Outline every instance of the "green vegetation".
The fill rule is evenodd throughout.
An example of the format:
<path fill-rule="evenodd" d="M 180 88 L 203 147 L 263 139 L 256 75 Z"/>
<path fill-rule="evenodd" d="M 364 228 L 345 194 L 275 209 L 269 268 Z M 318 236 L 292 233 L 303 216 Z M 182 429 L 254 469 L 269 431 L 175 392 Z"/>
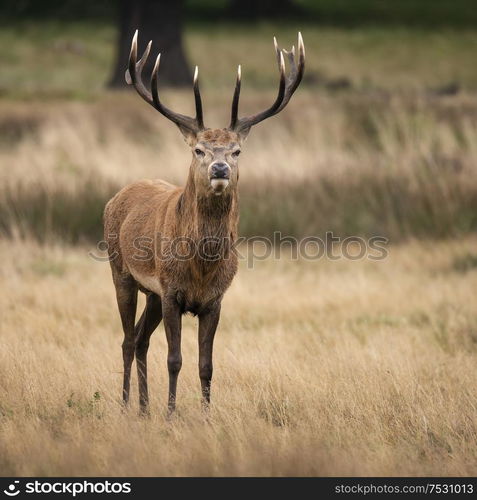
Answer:
<path fill-rule="evenodd" d="M 185 32 L 186 47 L 190 64 L 198 64 L 204 89 L 230 89 L 233 83 L 236 67 L 240 62 L 243 68 L 244 88 L 276 88 L 277 72 L 273 54 L 272 37 L 276 34 L 281 45 L 286 47 L 296 42 L 296 31 L 302 29 L 307 49 L 307 70 L 304 84 L 314 91 L 389 92 L 416 90 L 431 92 L 441 92 L 477 89 L 477 66 L 474 61 L 477 50 L 477 30 L 462 30 L 442 29 L 434 31 L 396 27 L 388 28 L 372 27 L 349 30 L 328 27 L 302 26 L 298 21 L 289 25 L 262 23 L 258 26 L 248 26 L 220 24 L 212 29 L 199 25 L 192 25 Z M 0 63 L 5 70 L 0 74 L 0 96 L 25 99 L 62 98 L 91 98 L 100 96 L 111 70 L 116 36 L 114 27 L 110 24 L 98 23 L 49 21 L 41 23 L 23 22 L 2 27 L 0 34 Z"/>

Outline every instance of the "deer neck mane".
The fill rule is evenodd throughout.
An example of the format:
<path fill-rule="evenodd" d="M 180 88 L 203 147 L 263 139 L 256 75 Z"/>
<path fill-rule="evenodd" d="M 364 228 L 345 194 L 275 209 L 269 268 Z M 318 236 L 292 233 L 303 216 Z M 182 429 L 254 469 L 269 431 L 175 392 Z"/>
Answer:
<path fill-rule="evenodd" d="M 232 236 L 234 239 L 237 232 L 238 220 L 238 194 L 236 186 L 229 186 L 226 192 L 218 196 L 213 194 L 201 192 L 197 187 L 192 173 L 189 173 L 188 180 L 178 203 L 177 209 L 181 216 L 183 234 L 196 239 L 211 237 L 223 238 Z"/>

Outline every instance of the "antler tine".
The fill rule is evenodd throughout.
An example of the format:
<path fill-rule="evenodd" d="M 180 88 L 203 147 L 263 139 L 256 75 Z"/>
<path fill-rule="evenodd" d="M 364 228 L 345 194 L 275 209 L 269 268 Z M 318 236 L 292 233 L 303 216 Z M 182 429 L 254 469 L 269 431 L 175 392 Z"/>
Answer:
<path fill-rule="evenodd" d="M 203 116 L 202 104 L 199 86 L 198 79 L 198 66 L 195 67 L 193 82 L 194 95 L 195 99 L 196 114 L 196 118 L 199 129 L 204 129 Z"/>
<path fill-rule="evenodd" d="M 137 62 L 137 48 L 138 30 L 136 30 L 132 40 L 128 66 L 126 73 L 126 80 L 128 84 L 133 84 L 140 96 L 162 114 L 181 128 L 194 132 L 204 129 L 201 99 L 197 79 L 197 68 L 194 77 L 194 90 L 196 110 L 196 119 L 174 112 L 161 103 L 159 96 L 158 89 L 158 72 L 160 63 L 161 53 L 157 56 L 151 76 L 151 87 L 152 93 L 146 88 L 142 80 L 142 71 L 150 53 L 152 41 L 149 42 L 140 60 Z"/>
<path fill-rule="evenodd" d="M 280 75 L 279 88 L 277 98 L 270 108 L 260 113 L 239 119 L 236 118 L 237 109 L 233 107 L 238 105 L 238 96 L 236 100 L 237 88 L 234 97 L 232 115 L 232 120 L 230 128 L 237 131 L 248 131 L 254 125 L 278 113 L 286 106 L 302 79 L 304 71 L 305 53 L 303 41 L 301 33 L 298 33 L 298 47 L 299 61 L 297 66 L 295 59 L 295 46 L 289 51 L 279 48 L 275 36 L 274 39 L 274 46 L 277 57 Z M 290 64 L 290 74 L 286 78 L 285 69 L 284 54 L 287 56 Z"/>
<path fill-rule="evenodd" d="M 200 94 L 199 97 L 199 111 L 198 115 L 200 118 L 200 122 L 197 117 L 193 118 L 174 112 L 168 108 L 160 101 L 158 89 L 158 74 L 160 63 L 161 54 L 158 54 L 151 76 L 152 104 L 160 113 L 173 122 L 180 128 L 196 132 L 203 129 L 201 104 L 200 103 Z M 196 99 L 196 107 L 197 105 L 197 97 Z"/>
<path fill-rule="evenodd" d="M 290 94 L 287 100 L 284 105 L 285 106 L 291 96 L 299 85 L 303 77 L 304 72 L 305 60 L 305 49 L 302 36 L 300 32 L 298 32 L 298 48 L 299 58 L 298 67 L 296 66 L 295 53 L 295 47 L 293 47 L 291 53 L 289 53 L 289 57 L 291 69 L 290 78 L 293 82 L 289 92 Z"/>
<path fill-rule="evenodd" d="M 240 95 L 241 85 L 241 65 L 238 65 L 236 83 L 233 97 L 231 115 L 231 121 L 229 127 L 232 131 L 236 127 L 238 118 L 238 108 Z"/>
<path fill-rule="evenodd" d="M 240 82 L 236 88 L 236 92 L 234 96 L 232 116 L 235 116 L 235 121 L 233 127 L 231 123 L 230 128 L 234 130 L 247 130 L 253 125 L 276 113 L 280 106 L 284 98 L 286 87 L 285 62 L 284 61 L 283 52 L 279 49 L 278 62 L 280 77 L 279 88 L 277 98 L 271 107 L 261 113 L 244 118 L 239 119 L 237 118 L 238 112 L 238 96 L 240 92 Z"/>
<path fill-rule="evenodd" d="M 131 63 L 131 60 L 134 66 L 134 70 L 132 73 L 135 76 L 137 72 L 136 67 L 138 64 L 139 72 L 141 72 L 145 62 L 148 58 L 152 42 L 153 41 L 149 41 L 149 42 L 144 53 L 139 62 L 136 63 L 137 57 L 137 29 L 132 41 L 130 53 L 128 67 Z M 129 67 L 126 71 L 125 77 L 127 84 L 133 84 L 131 73 Z"/>
<path fill-rule="evenodd" d="M 301 36 L 301 32 L 298 32 L 298 46 L 300 54 L 300 60 L 304 65 L 305 55 L 305 49 L 302 34 Z"/>
<path fill-rule="evenodd" d="M 137 63 L 137 65 L 138 75 L 141 76 L 142 72 L 142 70 L 149 56 L 150 50 L 152 45 L 152 41 L 151 39 L 148 43 L 146 48 L 141 58 Z"/>
<path fill-rule="evenodd" d="M 303 77 L 305 64 L 305 49 L 303 39 L 301 33 L 302 32 L 298 32 L 298 45 L 299 59 L 298 68 L 296 72 L 295 81 L 294 85 L 291 92 L 292 93 L 294 92 L 300 83 Z M 295 52 L 293 49 L 293 56 L 295 56 Z"/>
<path fill-rule="evenodd" d="M 276 37 L 275 36 L 273 37 L 275 52 L 276 52 L 277 60 L 278 64 L 280 64 L 280 59 L 281 49 L 279 49 Z"/>
<path fill-rule="evenodd" d="M 133 74 L 135 77 L 135 70 L 137 55 L 137 42 L 138 30 L 136 30 L 134 34 L 132 39 L 130 53 L 128 61 L 128 67 L 125 73 L 125 78 L 128 85 L 133 84 Z"/>
<path fill-rule="evenodd" d="M 156 58 L 156 60 L 152 71 L 151 78 L 151 86 L 152 92 L 153 104 L 156 109 L 162 109 L 162 104 L 159 97 L 158 90 L 158 81 L 157 83 L 159 66 L 160 66 L 161 53 L 159 53 Z"/>
<path fill-rule="evenodd" d="M 139 61 L 137 61 L 137 46 L 138 30 L 136 30 L 132 40 L 128 68 L 126 75 L 126 80 L 128 84 L 132 83 L 141 97 L 147 102 L 152 105 L 153 101 L 151 93 L 147 90 L 142 81 L 142 70 L 148 58 L 152 43 L 152 41 L 149 42 L 144 53 Z"/>

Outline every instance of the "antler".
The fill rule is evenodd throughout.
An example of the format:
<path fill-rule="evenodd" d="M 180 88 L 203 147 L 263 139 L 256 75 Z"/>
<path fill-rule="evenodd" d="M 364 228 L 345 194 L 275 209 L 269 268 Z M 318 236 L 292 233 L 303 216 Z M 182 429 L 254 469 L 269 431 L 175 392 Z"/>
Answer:
<path fill-rule="evenodd" d="M 141 58 L 137 62 L 137 46 L 138 30 L 136 30 L 132 40 L 128 68 L 125 76 L 127 84 L 133 84 L 136 90 L 141 97 L 163 115 L 174 123 L 180 128 L 184 128 L 195 133 L 204 129 L 202 105 L 198 81 L 198 66 L 195 67 L 193 86 L 195 99 L 196 117 L 194 118 L 174 112 L 168 108 L 160 101 L 157 84 L 161 53 L 157 55 L 150 82 L 152 93 L 146 88 L 142 80 L 142 71 L 150 52 L 152 41 L 149 42 Z"/>
<path fill-rule="evenodd" d="M 238 108 L 241 84 L 241 68 L 239 65 L 232 105 L 231 121 L 229 129 L 239 132 L 247 131 L 254 125 L 280 112 L 288 103 L 291 97 L 301 82 L 304 73 L 305 59 L 305 50 L 303 41 L 300 31 L 298 34 L 298 48 L 299 58 L 298 67 L 295 60 L 295 45 L 290 51 L 279 49 L 275 36 L 274 39 L 274 44 L 277 57 L 280 76 L 279 88 L 277 98 L 270 108 L 257 114 L 242 118 L 238 118 Z M 290 73 L 288 78 L 285 73 L 285 67 L 284 54 L 288 57 L 290 68 Z"/>

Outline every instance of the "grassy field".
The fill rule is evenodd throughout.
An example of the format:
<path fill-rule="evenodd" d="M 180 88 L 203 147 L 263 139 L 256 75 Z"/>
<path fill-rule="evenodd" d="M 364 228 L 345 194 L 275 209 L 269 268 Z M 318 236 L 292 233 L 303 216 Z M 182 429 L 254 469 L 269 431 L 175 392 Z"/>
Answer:
<path fill-rule="evenodd" d="M 244 93 L 247 89 L 277 87 L 277 72 L 272 40 L 275 34 L 282 46 L 287 47 L 296 42 L 297 31 L 302 30 L 307 50 L 307 69 L 305 81 L 313 90 L 342 88 L 365 92 L 380 91 L 435 91 L 453 84 L 464 90 L 477 90 L 477 70 L 474 63 L 477 46 L 477 31 L 471 28 L 430 30 L 399 27 L 371 27 L 351 30 L 294 23 L 287 25 L 263 23 L 257 26 L 217 24 L 202 26 L 190 26 L 185 32 L 185 45 L 190 63 L 199 65 L 204 96 L 211 105 L 213 101 L 209 93 L 223 88 L 232 93 L 237 65 L 242 64 Z M 110 75 L 116 38 L 116 31 L 110 24 L 92 23 L 65 23 L 52 21 L 39 24 L 26 22 L 2 25 L 0 32 L 0 62 L 7 70 L 0 75 L 0 91 L 3 96 L 34 99 L 62 97 L 84 99 L 98 97 Z"/>
<path fill-rule="evenodd" d="M 4 475 L 475 475 L 477 471 L 477 316 L 473 300 L 477 284 L 476 238 L 455 242 L 390 246 L 387 260 L 295 262 L 287 258 L 258 262 L 253 270 L 243 265 L 225 300 L 216 344 L 213 403 L 208 420 L 200 411 L 196 319 L 186 317 L 183 334 L 183 368 L 179 378 L 178 413 L 170 422 L 166 418 L 166 345 L 162 324 L 153 337 L 150 352 L 151 419 L 138 418 L 135 378 L 131 411 L 123 415 L 119 404 L 122 378 L 121 332 L 108 265 L 89 259 L 87 247 L 39 246 L 31 242 L 2 242 L 0 246 L 2 288 L 0 338 L 0 469 Z"/>
<path fill-rule="evenodd" d="M 95 261 L 87 255 L 101 236 L 101 215 L 105 202 L 124 185 L 137 179 L 158 177 L 183 185 L 191 156 L 175 128 L 132 93 L 103 91 L 110 69 L 115 33 L 109 24 L 47 22 L 4 25 L 0 31 L 0 132 L 0 285 L 4 291 L 0 298 L 0 475 L 477 475 L 477 311 L 473 302 L 477 283 L 477 100 L 476 29 L 341 28 L 304 26 L 308 76 L 284 113 L 253 129 L 240 161 L 241 235 L 271 235 L 276 231 L 301 238 L 333 231 L 336 235 L 385 236 L 390 239 L 388 258 L 382 261 L 294 261 L 287 257 L 259 262 L 250 270 L 244 263 L 225 300 L 216 346 L 213 406 L 207 419 L 200 409 L 195 320 L 186 318 L 183 339 L 184 364 L 179 383 L 179 411 L 170 422 L 165 415 L 167 373 L 163 325 L 153 337 L 150 355 L 151 419 L 137 417 L 136 396 L 130 413 L 120 411 L 122 336 L 108 264 Z M 252 27 L 218 25 L 211 31 L 196 25 L 187 27 L 186 41 L 190 62 L 200 64 L 206 124 L 215 127 L 227 124 L 236 65 L 243 63 L 242 105 L 244 114 L 266 107 L 274 99 L 277 80 L 270 37 L 276 33 L 284 46 L 293 42 L 297 27 L 264 24 Z M 165 91 L 165 101 L 180 112 L 192 113 L 192 91 Z"/>

